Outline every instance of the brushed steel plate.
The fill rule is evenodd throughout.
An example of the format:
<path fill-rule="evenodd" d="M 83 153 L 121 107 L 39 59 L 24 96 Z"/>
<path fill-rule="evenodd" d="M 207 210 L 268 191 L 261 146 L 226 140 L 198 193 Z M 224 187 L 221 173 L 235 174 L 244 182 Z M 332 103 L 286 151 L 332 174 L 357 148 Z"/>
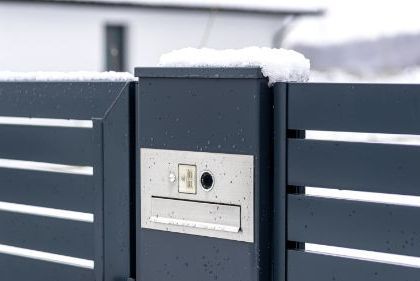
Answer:
<path fill-rule="evenodd" d="M 254 157 L 250 155 L 244 155 L 198 152 L 166 150 L 142 148 L 140 152 L 141 166 L 140 165 L 141 185 L 141 227 L 144 228 L 240 241 L 254 242 Z M 173 180 L 173 175 L 178 175 L 178 168 L 180 164 L 185 165 L 195 165 L 197 169 L 196 185 L 197 189 L 195 194 L 180 193 L 178 189 L 178 179 Z M 202 172 L 211 172 L 214 178 L 214 184 L 210 192 L 201 188 L 200 179 Z"/>

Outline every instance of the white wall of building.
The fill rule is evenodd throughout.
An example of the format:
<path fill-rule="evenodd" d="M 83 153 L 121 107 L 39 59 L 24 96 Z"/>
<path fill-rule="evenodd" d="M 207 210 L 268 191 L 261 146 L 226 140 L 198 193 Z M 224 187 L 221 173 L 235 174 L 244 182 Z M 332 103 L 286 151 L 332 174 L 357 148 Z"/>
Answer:
<path fill-rule="evenodd" d="M 237 48 L 256 45 L 261 46 L 271 46 L 273 34 L 281 27 L 283 17 L 272 15 L 260 15 L 220 12 L 214 13 L 202 11 L 158 9 L 153 9 L 68 5 L 13 3 L 0 3 L 0 70 L 23 71 L 75 71 L 80 70 L 103 71 L 105 63 L 105 39 L 104 28 L 107 23 L 124 24 L 127 28 L 127 56 L 128 70 L 132 71 L 135 66 L 151 66 L 156 65 L 160 55 L 171 50 L 186 47 L 200 47 L 209 21 L 211 25 L 211 31 L 206 41 L 205 47 L 220 48 Z"/>

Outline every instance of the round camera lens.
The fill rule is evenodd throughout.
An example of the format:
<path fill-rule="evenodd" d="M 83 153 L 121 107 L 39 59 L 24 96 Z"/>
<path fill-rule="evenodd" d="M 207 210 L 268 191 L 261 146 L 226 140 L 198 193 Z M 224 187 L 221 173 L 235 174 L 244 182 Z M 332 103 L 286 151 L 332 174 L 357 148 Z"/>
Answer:
<path fill-rule="evenodd" d="M 201 177 L 201 184 L 204 189 L 208 191 L 208 190 L 212 189 L 214 182 L 213 175 L 208 172 L 204 172 Z"/>

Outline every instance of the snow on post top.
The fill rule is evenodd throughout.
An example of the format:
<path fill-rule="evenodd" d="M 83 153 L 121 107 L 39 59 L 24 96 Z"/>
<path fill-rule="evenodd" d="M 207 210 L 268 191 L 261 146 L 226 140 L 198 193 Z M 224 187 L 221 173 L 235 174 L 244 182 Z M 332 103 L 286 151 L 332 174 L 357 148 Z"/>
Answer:
<path fill-rule="evenodd" d="M 137 79 L 132 74 L 125 72 L 89 72 L 85 71 L 71 72 L 20 72 L 4 71 L 0 71 L 0 82 L 14 82 L 12 81 L 21 82 L 28 81 L 63 82 L 77 82 L 81 81 L 86 82 L 117 82 L 136 81 Z"/>
<path fill-rule="evenodd" d="M 301 54 L 292 50 L 263 48 L 255 47 L 240 49 L 236 50 L 232 49 L 226 50 L 203 49 L 187 48 L 173 51 L 163 55 L 160 58 L 159 66 L 168 67 L 260 67 L 263 75 L 269 79 L 269 85 L 278 82 L 308 82 L 310 74 L 310 61 Z"/>

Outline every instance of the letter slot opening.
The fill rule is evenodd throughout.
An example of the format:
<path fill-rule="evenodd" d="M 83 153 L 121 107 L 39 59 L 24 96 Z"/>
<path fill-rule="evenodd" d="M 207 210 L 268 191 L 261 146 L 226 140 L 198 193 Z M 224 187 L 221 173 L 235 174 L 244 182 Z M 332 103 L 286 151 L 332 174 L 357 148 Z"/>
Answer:
<path fill-rule="evenodd" d="M 233 205 L 217 204 L 193 201 L 166 198 L 156 197 L 152 197 L 150 222 L 172 225 L 182 227 L 203 229 L 226 232 L 237 233 L 241 231 L 241 210 L 240 206 Z"/>

